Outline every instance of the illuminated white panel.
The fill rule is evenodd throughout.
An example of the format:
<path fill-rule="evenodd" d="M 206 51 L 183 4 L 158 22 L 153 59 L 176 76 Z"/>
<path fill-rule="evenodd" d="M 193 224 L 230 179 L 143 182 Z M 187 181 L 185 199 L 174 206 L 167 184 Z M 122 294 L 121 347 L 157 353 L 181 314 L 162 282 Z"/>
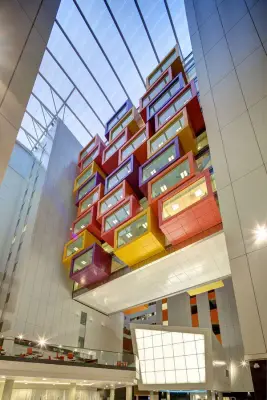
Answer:
<path fill-rule="evenodd" d="M 200 334 L 172 332 L 156 330 L 142 329 L 135 329 L 138 354 L 140 361 L 140 369 L 143 384 L 165 384 L 202 383 L 206 381 L 205 370 L 205 348 L 204 335 Z"/>

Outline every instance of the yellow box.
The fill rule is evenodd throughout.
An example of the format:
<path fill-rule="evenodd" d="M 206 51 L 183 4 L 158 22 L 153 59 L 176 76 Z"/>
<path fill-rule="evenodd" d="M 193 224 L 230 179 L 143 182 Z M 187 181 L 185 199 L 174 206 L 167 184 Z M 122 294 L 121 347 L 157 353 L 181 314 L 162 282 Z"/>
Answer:
<path fill-rule="evenodd" d="M 97 164 L 93 161 L 90 165 L 83 170 L 76 178 L 74 182 L 74 186 L 73 193 L 74 193 L 82 186 L 84 182 L 91 177 L 94 173 L 99 172 L 99 173 L 104 179 L 106 176 L 106 175 Z"/>
<path fill-rule="evenodd" d="M 159 151 L 177 136 L 182 147 L 185 153 L 192 151 L 195 155 L 197 152 L 197 145 L 195 135 L 191 126 L 189 122 L 187 112 L 185 107 L 184 109 L 172 118 L 157 132 L 147 141 L 147 157 L 150 158 Z"/>
<path fill-rule="evenodd" d="M 114 252 L 117 257 L 129 266 L 132 266 L 164 250 L 165 238 L 158 226 L 157 218 L 153 213 L 150 207 L 149 207 L 115 230 L 114 234 L 115 236 L 115 243 Z"/>
<path fill-rule="evenodd" d="M 65 244 L 64 249 L 62 261 L 63 263 L 66 267 L 70 267 L 73 256 L 77 255 L 78 254 L 91 245 L 95 243 L 101 245 L 100 241 L 93 235 L 86 230 L 85 230 L 74 238 Z"/>

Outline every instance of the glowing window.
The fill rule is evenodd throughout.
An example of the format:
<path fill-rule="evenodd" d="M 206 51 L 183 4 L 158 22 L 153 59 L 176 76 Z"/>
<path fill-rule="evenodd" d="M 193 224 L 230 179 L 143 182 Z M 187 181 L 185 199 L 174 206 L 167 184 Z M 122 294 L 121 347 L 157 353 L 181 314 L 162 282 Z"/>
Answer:
<path fill-rule="evenodd" d="M 124 221 L 129 217 L 130 213 L 130 203 L 128 203 L 123 206 L 110 215 L 105 219 L 105 224 L 104 228 L 105 232 L 113 228 Z"/>
<path fill-rule="evenodd" d="M 103 214 L 114 206 L 121 200 L 123 199 L 123 188 L 119 189 L 109 196 L 105 200 L 101 202 L 100 211 L 101 216 Z"/>
<path fill-rule="evenodd" d="M 132 110 L 130 110 L 118 125 L 119 126 L 114 127 L 114 128 L 110 133 L 110 137 L 109 139 L 110 141 L 115 139 L 124 128 L 127 127 L 127 126 L 132 119 L 133 119 Z"/>
<path fill-rule="evenodd" d="M 130 161 L 127 163 L 122 167 L 114 174 L 109 178 L 108 176 L 107 181 L 107 190 L 110 190 L 116 186 L 116 184 L 120 183 L 132 170 L 131 167 L 131 161 Z"/>
<path fill-rule="evenodd" d="M 177 55 L 175 49 L 174 49 L 164 62 L 153 72 L 149 79 L 149 85 L 152 85 L 160 76 L 172 63 L 177 57 Z"/>
<path fill-rule="evenodd" d="M 76 186 L 77 188 L 81 186 L 87 179 L 89 179 L 92 174 L 92 168 L 89 168 L 89 170 L 82 174 L 80 178 L 78 178 L 76 182 Z"/>
<path fill-rule="evenodd" d="M 164 220 L 175 215 L 197 202 L 207 195 L 208 193 L 206 182 L 205 178 L 203 177 L 190 186 L 175 195 L 163 203 L 163 207 L 162 216 Z"/>
<path fill-rule="evenodd" d="M 142 181 L 144 182 L 155 175 L 158 171 L 169 164 L 175 159 L 176 155 L 176 151 L 175 144 L 171 144 L 165 151 L 161 153 L 156 157 L 142 169 Z"/>
<path fill-rule="evenodd" d="M 93 176 L 87 183 L 84 187 L 79 190 L 78 196 L 78 200 L 79 200 L 84 196 L 94 187 L 95 183 L 95 177 Z"/>
<path fill-rule="evenodd" d="M 110 147 L 105 153 L 105 160 L 106 160 L 110 157 L 125 143 L 126 143 L 126 136 L 125 134 L 120 138 L 111 146 Z"/>
<path fill-rule="evenodd" d="M 140 133 L 135 139 L 130 142 L 128 146 L 123 149 L 122 154 L 122 160 L 124 160 L 133 153 L 135 149 L 139 147 L 142 143 L 146 141 L 146 131 L 145 129 L 140 132 Z"/>
<path fill-rule="evenodd" d="M 163 131 L 159 136 L 157 135 L 156 134 L 154 139 L 153 136 L 150 142 L 150 149 L 151 153 L 154 153 L 164 146 L 165 143 L 172 138 L 183 128 L 184 124 L 184 118 L 182 115 L 180 118 L 176 120 Z"/>
<path fill-rule="evenodd" d="M 96 191 L 81 203 L 81 213 L 91 206 L 94 203 L 98 200 L 99 196 L 99 195 L 98 191 Z"/>
<path fill-rule="evenodd" d="M 75 259 L 73 266 L 73 273 L 74 273 L 83 269 L 87 266 L 91 264 L 92 262 L 93 253 L 93 249 L 91 248 L 86 252 L 81 255 Z"/>
<path fill-rule="evenodd" d="M 98 146 L 92 153 L 83 163 L 83 169 L 90 165 L 90 164 L 95 158 L 98 153 L 99 149 Z"/>
<path fill-rule="evenodd" d="M 165 105 L 168 100 L 173 97 L 173 96 L 181 87 L 181 85 L 179 79 L 178 79 L 159 97 L 159 99 L 154 102 L 153 105 L 149 106 L 149 117 L 153 116 L 157 111 L 159 111 L 162 106 Z"/>
<path fill-rule="evenodd" d="M 161 113 L 160 114 L 158 120 L 158 127 L 162 126 L 167 120 L 168 120 L 179 110 L 192 98 L 192 93 L 191 89 L 186 90 L 181 96 L 179 96 L 177 100 L 172 103 L 166 110 Z"/>
<path fill-rule="evenodd" d="M 117 246 L 120 247 L 131 242 L 142 235 L 148 231 L 148 227 L 147 214 L 145 214 L 135 220 L 117 233 L 117 239 L 118 243 Z"/>
<path fill-rule="evenodd" d="M 88 212 L 85 216 L 75 223 L 74 226 L 73 233 L 76 234 L 78 233 L 85 228 L 86 228 L 87 225 L 91 223 L 92 219 L 92 213 L 90 212 Z"/>
<path fill-rule="evenodd" d="M 144 107 L 152 101 L 170 81 L 170 77 L 169 74 L 167 74 L 161 79 L 159 81 L 155 87 L 143 98 L 142 103 L 142 107 Z"/>
<path fill-rule="evenodd" d="M 78 237 L 77 239 L 69 244 L 66 249 L 66 255 L 67 257 L 72 255 L 78 251 L 82 249 L 83 245 L 83 239 L 82 237 Z"/>

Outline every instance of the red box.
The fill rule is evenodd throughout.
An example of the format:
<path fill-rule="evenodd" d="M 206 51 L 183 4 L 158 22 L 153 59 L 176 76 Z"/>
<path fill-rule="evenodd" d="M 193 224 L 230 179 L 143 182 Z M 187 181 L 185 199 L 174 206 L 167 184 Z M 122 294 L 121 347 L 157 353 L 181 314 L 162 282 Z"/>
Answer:
<path fill-rule="evenodd" d="M 169 241 L 174 245 L 193 237 L 202 232 L 221 223 L 221 215 L 214 195 L 212 191 L 210 172 L 207 170 L 202 173 L 197 175 L 183 185 L 172 191 L 166 196 L 159 200 L 159 225 L 161 230 Z M 178 211 L 182 204 L 186 202 L 186 195 L 192 198 L 193 194 L 188 195 L 186 194 L 185 190 L 190 187 L 191 187 L 192 192 L 197 189 L 194 193 L 195 196 L 198 197 L 197 193 L 203 192 L 204 196 L 188 206 Z M 174 197 L 179 194 L 184 196 L 184 197 L 182 202 Z M 165 203 L 172 198 L 175 203 L 171 205 L 172 204 Z M 165 219 L 163 215 L 163 206 L 165 206 Z M 173 215 L 167 215 L 168 213 Z"/>
<path fill-rule="evenodd" d="M 83 213 L 73 222 L 72 227 L 72 231 L 70 236 L 70 240 L 74 238 L 79 234 L 86 229 L 87 230 L 99 239 L 101 240 L 101 227 L 99 223 L 96 219 L 97 204 L 94 204 L 87 210 Z"/>
<path fill-rule="evenodd" d="M 102 219 L 101 234 L 102 239 L 106 242 L 112 247 L 114 247 L 114 230 L 136 215 L 137 215 L 140 210 L 140 205 L 136 197 L 131 195 L 125 199 L 118 205 L 104 215 Z M 115 220 L 118 222 L 108 229 L 107 230 L 105 226 L 108 220 L 112 215 L 120 210 L 127 205 L 129 209 L 125 211 L 125 217 L 122 221 L 118 221 L 119 216 L 114 215 L 114 222 Z"/>
<path fill-rule="evenodd" d="M 92 161 L 95 161 L 97 165 L 101 168 L 102 168 L 102 154 L 106 146 L 105 145 L 102 141 L 95 145 L 94 147 L 83 159 L 79 164 L 80 171 L 78 172 L 80 173 L 87 167 L 91 164 Z"/>
<path fill-rule="evenodd" d="M 104 143 L 100 137 L 99 135 L 95 135 L 95 137 L 80 151 L 78 160 L 78 164 L 80 164 L 83 159 L 87 156 L 96 145 L 100 143 L 104 144 Z"/>
<path fill-rule="evenodd" d="M 134 195 L 137 199 L 137 197 L 133 191 L 133 190 L 126 180 L 124 180 L 112 190 L 108 193 L 98 202 L 97 207 L 97 219 L 99 223 L 102 223 L 102 219 L 104 215 L 115 207 L 119 204 L 130 195 Z M 114 201 L 112 201 L 110 206 L 108 205 L 107 200 L 111 198 L 113 197 Z"/>
<path fill-rule="evenodd" d="M 145 127 L 141 128 L 138 132 L 133 135 L 130 140 L 126 143 L 119 149 L 118 156 L 118 163 L 119 165 L 123 162 L 133 153 L 135 157 L 140 164 L 140 165 L 144 163 L 147 159 L 147 140 L 152 136 L 152 132 L 151 125 L 147 123 Z M 142 139 L 141 142 L 138 141 L 139 137 L 143 138 Z M 129 148 L 129 151 L 126 150 Z M 124 153 L 127 152 L 126 154 Z"/>
<path fill-rule="evenodd" d="M 78 211 L 77 216 L 81 215 L 83 213 L 92 206 L 92 205 L 97 203 L 104 195 L 104 185 L 101 183 L 98 185 L 80 201 L 78 208 Z M 90 200 L 91 198 L 91 202 Z"/>
<path fill-rule="evenodd" d="M 186 107 L 189 118 L 193 129 L 196 134 L 205 128 L 205 124 L 203 116 L 198 99 L 196 86 L 193 80 L 181 90 L 159 111 L 155 115 L 149 122 L 151 124 L 155 126 L 151 128 L 156 132 L 160 129 L 173 117 L 178 113 L 185 107 Z M 183 96 L 191 90 L 191 98 L 186 101 L 182 103 L 180 107 L 175 106 L 176 110 L 175 113 L 172 113 L 172 106 Z M 168 115 L 168 109 L 170 109 L 170 115 Z M 165 118 L 164 113 L 166 116 Z M 160 120 L 163 119 L 163 121 Z"/>
<path fill-rule="evenodd" d="M 193 153 L 189 152 L 184 156 L 179 159 L 159 174 L 155 176 L 152 180 L 148 182 L 148 188 L 147 186 L 148 194 L 148 203 L 151 207 L 155 215 L 158 215 L 158 204 L 159 200 L 166 196 L 169 192 L 174 190 L 179 186 L 183 185 L 189 180 L 194 177 L 197 171 L 197 167 L 194 158 Z M 152 198 L 152 190 L 155 183 L 159 181 L 178 166 L 187 161 L 188 160 L 189 169 L 189 173 L 183 177 L 179 183 L 175 183 L 173 186 L 169 186 L 166 190 L 156 197 Z"/>
<path fill-rule="evenodd" d="M 119 149 L 129 140 L 132 135 L 132 134 L 128 128 L 125 128 L 114 140 L 109 143 L 107 147 L 103 150 L 102 161 L 102 167 L 103 171 L 109 174 L 118 167 L 118 159 Z M 108 153 L 114 149 L 116 150 L 109 156 L 108 157 Z"/>

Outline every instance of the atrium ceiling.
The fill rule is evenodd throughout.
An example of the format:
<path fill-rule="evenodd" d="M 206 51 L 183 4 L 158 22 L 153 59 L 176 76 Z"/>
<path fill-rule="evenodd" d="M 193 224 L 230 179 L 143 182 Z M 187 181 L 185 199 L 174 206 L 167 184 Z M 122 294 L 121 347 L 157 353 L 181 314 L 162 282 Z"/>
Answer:
<path fill-rule="evenodd" d="M 31 151 L 41 147 L 46 134 L 56 117 L 61 118 L 83 146 L 97 133 L 104 137 L 104 127 L 106 122 L 124 102 L 128 97 L 136 107 L 145 90 L 145 79 L 162 58 L 178 43 L 184 59 L 192 52 L 184 6 L 184 0 L 62 0 L 51 34 L 18 135 L 18 140 Z"/>

